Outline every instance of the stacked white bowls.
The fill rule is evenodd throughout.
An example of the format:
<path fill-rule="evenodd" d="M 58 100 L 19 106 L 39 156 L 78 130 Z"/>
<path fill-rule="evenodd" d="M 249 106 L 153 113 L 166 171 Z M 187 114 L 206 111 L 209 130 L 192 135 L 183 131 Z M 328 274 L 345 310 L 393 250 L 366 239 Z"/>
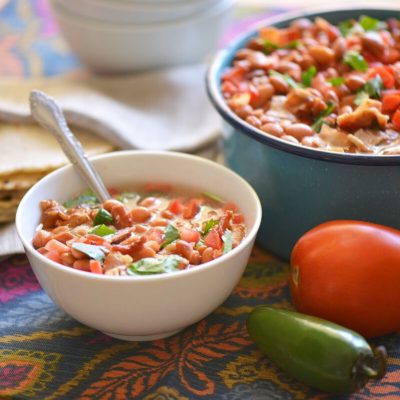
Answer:
<path fill-rule="evenodd" d="M 81 61 L 94 71 L 101 73 L 124 73 L 201 62 L 216 49 L 219 40 L 229 20 L 234 0 L 51 0 L 54 14 L 62 32 L 69 45 Z"/>

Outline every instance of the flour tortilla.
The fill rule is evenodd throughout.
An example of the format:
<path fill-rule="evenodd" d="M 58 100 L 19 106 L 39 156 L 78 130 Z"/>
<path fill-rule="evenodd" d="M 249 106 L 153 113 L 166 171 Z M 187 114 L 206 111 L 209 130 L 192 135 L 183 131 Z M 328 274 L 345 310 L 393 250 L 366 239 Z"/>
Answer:
<path fill-rule="evenodd" d="M 0 149 L 1 153 L 0 162 L 0 179 L 2 182 L 0 189 L 6 189 L 11 190 L 30 187 L 35 181 L 39 179 L 45 174 L 63 165 L 68 162 L 59 145 L 52 135 L 36 125 L 18 125 L 14 124 L 0 123 Z M 114 146 L 93 134 L 80 131 L 74 131 L 74 133 L 84 148 L 87 155 L 93 155 L 108 152 L 113 150 Z M 15 185 L 8 185 L 4 180 L 15 183 Z"/>
<path fill-rule="evenodd" d="M 50 133 L 35 125 L 21 125 L 0 123 L 0 223 L 13 221 L 20 201 L 27 190 L 48 173 L 68 162 L 58 143 Z M 74 133 L 83 146 L 88 156 L 112 151 L 115 146 L 90 133 L 74 130 Z"/>

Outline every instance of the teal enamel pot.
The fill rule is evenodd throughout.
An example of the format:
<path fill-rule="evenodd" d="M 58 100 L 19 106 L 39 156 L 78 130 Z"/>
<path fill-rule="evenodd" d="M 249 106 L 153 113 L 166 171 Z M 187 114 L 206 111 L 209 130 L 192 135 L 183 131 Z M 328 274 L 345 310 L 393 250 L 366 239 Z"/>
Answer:
<path fill-rule="evenodd" d="M 327 152 L 289 143 L 261 131 L 247 123 L 230 110 L 226 104 L 220 90 L 221 73 L 231 65 L 235 52 L 246 45 L 261 26 L 272 25 L 279 27 L 287 26 L 291 21 L 300 17 L 314 18 L 320 16 L 334 23 L 365 14 L 378 19 L 385 19 L 398 15 L 399 11 L 387 9 L 344 9 L 318 11 L 300 14 L 289 14 L 260 23 L 237 38 L 227 47 L 221 50 L 210 65 L 207 75 L 207 89 L 210 100 L 223 119 L 223 146 L 226 164 L 243 177 L 253 186 L 261 199 L 263 210 L 263 218 L 257 239 L 259 244 L 272 253 L 284 259 L 289 259 L 292 248 L 301 235 L 313 227 L 325 221 L 337 219 L 354 219 L 379 223 L 400 229 L 400 156 L 384 156 Z"/>

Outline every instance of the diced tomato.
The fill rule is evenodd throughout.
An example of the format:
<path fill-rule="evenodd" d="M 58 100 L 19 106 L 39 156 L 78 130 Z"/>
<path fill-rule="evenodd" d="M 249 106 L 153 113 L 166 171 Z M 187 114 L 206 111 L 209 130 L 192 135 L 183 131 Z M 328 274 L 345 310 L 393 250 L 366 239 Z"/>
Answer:
<path fill-rule="evenodd" d="M 179 229 L 180 234 L 180 238 L 185 241 L 191 243 L 189 242 L 193 242 L 197 243 L 200 239 L 200 235 L 199 232 L 193 229 L 185 228 L 183 227 Z"/>
<path fill-rule="evenodd" d="M 186 219 L 190 219 L 195 217 L 199 210 L 199 207 L 200 203 L 198 199 L 192 199 L 184 206 L 183 217 Z"/>
<path fill-rule="evenodd" d="M 161 229 L 159 228 L 150 228 L 148 232 L 146 234 L 146 239 L 149 241 L 155 241 L 159 243 L 160 245 L 163 241 L 163 233 Z"/>
<path fill-rule="evenodd" d="M 392 47 L 388 47 L 390 48 L 387 48 L 383 56 L 382 58 L 381 56 L 381 61 L 385 64 L 393 64 L 400 60 L 400 51 Z"/>
<path fill-rule="evenodd" d="M 287 44 L 287 37 L 286 32 L 280 29 L 272 27 L 265 27 L 260 29 L 259 34 L 262 39 L 267 40 L 275 44 L 279 47 L 281 47 Z"/>
<path fill-rule="evenodd" d="M 363 50 L 365 51 L 362 51 L 362 55 L 367 62 L 368 64 L 375 63 L 379 60 L 373 55 L 367 51 Z M 379 62 L 379 65 L 383 64 Z"/>
<path fill-rule="evenodd" d="M 230 68 L 225 71 L 222 76 L 222 80 L 223 82 L 228 81 L 236 85 L 240 82 L 246 81 L 245 80 L 245 73 L 246 73 L 245 69 L 244 69 L 240 67 L 237 66 Z"/>
<path fill-rule="evenodd" d="M 47 250 L 50 252 L 54 252 L 60 254 L 64 252 L 66 252 L 70 250 L 68 246 L 55 239 L 52 239 L 48 241 L 44 247 Z"/>
<path fill-rule="evenodd" d="M 170 201 L 168 208 L 169 211 L 176 215 L 182 213 L 183 209 L 183 205 L 181 199 L 179 199 L 177 198 Z"/>
<path fill-rule="evenodd" d="M 108 187 L 110 188 L 107 188 L 109 193 L 111 196 L 115 196 L 119 194 L 119 190 L 113 187 Z"/>
<path fill-rule="evenodd" d="M 85 241 L 84 243 L 95 245 L 102 245 L 107 243 L 106 239 L 103 237 L 92 234 L 87 234 L 85 237 Z"/>
<path fill-rule="evenodd" d="M 229 100 L 229 105 L 234 108 L 245 106 L 248 106 L 246 105 L 250 104 L 251 96 L 249 92 L 241 92 L 239 93 L 235 93 Z"/>
<path fill-rule="evenodd" d="M 48 251 L 47 254 L 44 254 L 47 258 L 57 263 L 62 263 L 61 259 L 58 252 L 54 250 L 50 250 L 52 251 Z"/>
<path fill-rule="evenodd" d="M 383 84 L 385 88 L 389 89 L 394 87 L 395 83 L 394 71 L 392 67 L 388 66 L 381 66 L 373 68 L 367 74 L 369 78 L 373 78 L 377 76 L 378 74 L 381 77 Z"/>
<path fill-rule="evenodd" d="M 207 247 L 211 247 L 214 249 L 221 249 L 222 247 L 222 240 L 218 233 L 217 229 L 213 228 L 213 230 L 212 228 L 204 239 L 204 242 Z"/>
<path fill-rule="evenodd" d="M 238 89 L 237 90 L 237 86 L 232 82 L 230 81 L 226 81 L 221 84 L 221 91 L 224 95 L 225 96 L 229 97 L 236 93 Z"/>
<path fill-rule="evenodd" d="M 234 214 L 232 218 L 232 222 L 236 224 L 240 224 L 244 222 L 244 216 L 241 214 Z"/>
<path fill-rule="evenodd" d="M 40 247 L 42 248 L 38 248 L 37 251 L 41 254 L 46 256 L 48 252 L 44 247 Z"/>
<path fill-rule="evenodd" d="M 90 270 L 92 273 L 103 274 L 103 270 L 101 265 L 99 261 L 97 260 L 90 260 L 89 267 L 90 265 Z"/>
<path fill-rule="evenodd" d="M 387 94 L 383 96 L 382 103 L 382 112 L 388 114 L 390 114 L 394 112 L 399 108 L 400 104 L 400 93 L 394 93 L 392 94 Z"/>
<path fill-rule="evenodd" d="M 236 204 L 232 202 L 230 202 L 226 203 L 223 207 L 223 210 L 226 211 L 230 211 L 234 212 L 234 213 L 238 211 L 238 208 Z"/>
<path fill-rule="evenodd" d="M 154 182 L 152 183 L 148 183 L 145 185 L 144 186 L 144 190 L 148 192 L 156 192 L 167 193 L 171 191 L 172 190 L 172 186 L 170 184 Z"/>
<path fill-rule="evenodd" d="M 392 121 L 396 129 L 400 130 L 400 108 L 398 108 L 396 112 L 394 114 L 392 118 Z"/>

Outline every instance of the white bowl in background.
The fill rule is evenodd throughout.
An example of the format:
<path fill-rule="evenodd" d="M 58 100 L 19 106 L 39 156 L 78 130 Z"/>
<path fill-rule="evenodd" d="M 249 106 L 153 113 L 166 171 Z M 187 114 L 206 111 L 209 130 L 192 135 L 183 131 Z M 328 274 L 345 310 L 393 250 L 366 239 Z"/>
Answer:
<path fill-rule="evenodd" d="M 106 23 L 87 18 L 71 12 L 57 2 L 51 2 L 55 17 L 67 42 L 78 58 L 92 70 L 98 73 L 125 73 L 201 62 L 217 48 L 218 42 L 231 17 L 234 0 L 222 0 L 212 7 L 189 18 L 181 19 L 166 23 L 140 24 Z"/>
<path fill-rule="evenodd" d="M 225 0 L 205 0 L 194 2 L 190 2 L 149 4 L 130 2 L 100 1 L 102 0 L 52 0 L 71 12 L 92 20 L 108 22 L 144 24 L 159 22 L 166 22 L 184 18 L 189 18 L 199 12 L 205 11 L 219 3 Z"/>
<path fill-rule="evenodd" d="M 32 238 L 41 219 L 40 201 L 44 199 L 54 199 L 61 202 L 74 197 L 88 188 L 72 165 L 66 166 L 48 175 L 33 186 L 23 198 L 17 210 L 16 227 L 34 272 L 43 289 L 61 309 L 80 322 L 114 337 L 126 340 L 151 340 L 169 336 L 202 319 L 224 302 L 238 282 L 247 264 L 261 219 L 261 207 L 257 195 L 247 182 L 227 168 L 203 158 L 171 152 L 125 151 L 112 153 L 92 158 L 94 164 L 107 186 L 125 188 L 134 187 L 135 183 L 154 182 L 164 182 L 211 192 L 237 204 L 245 219 L 247 234 L 241 243 L 230 252 L 210 262 L 188 270 L 152 276 L 113 276 L 92 274 L 61 265 L 41 255 L 32 245 Z"/>

